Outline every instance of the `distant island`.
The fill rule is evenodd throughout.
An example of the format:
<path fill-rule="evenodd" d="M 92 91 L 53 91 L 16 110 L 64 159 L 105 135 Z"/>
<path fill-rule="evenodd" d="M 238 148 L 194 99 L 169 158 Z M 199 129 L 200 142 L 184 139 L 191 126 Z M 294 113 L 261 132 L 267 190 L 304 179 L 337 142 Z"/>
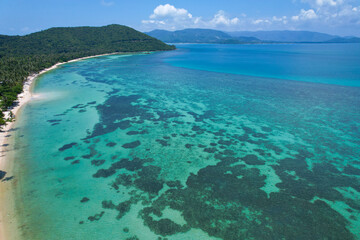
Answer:
<path fill-rule="evenodd" d="M 304 31 L 258 31 L 252 32 L 248 31 L 226 32 L 209 29 L 186 29 L 182 30 L 174 31 L 159 30 L 155 30 L 145 33 L 167 43 L 207 43 L 230 44 L 250 44 L 273 43 L 360 43 L 360 38 L 354 37 L 340 37 L 323 33 Z"/>
<path fill-rule="evenodd" d="M 22 92 L 24 83 L 31 74 L 37 73 L 44 69 L 48 68 L 59 62 L 66 62 L 74 59 L 103 54 L 118 52 L 134 52 L 151 51 L 172 50 L 176 47 L 165 44 L 159 40 L 137 31 L 129 27 L 120 25 L 109 25 L 102 27 L 69 27 L 53 28 L 23 36 L 14 36 L 0 35 L 0 125 L 6 124 L 6 120 L 3 112 L 12 107 L 17 98 L 17 95 Z"/>

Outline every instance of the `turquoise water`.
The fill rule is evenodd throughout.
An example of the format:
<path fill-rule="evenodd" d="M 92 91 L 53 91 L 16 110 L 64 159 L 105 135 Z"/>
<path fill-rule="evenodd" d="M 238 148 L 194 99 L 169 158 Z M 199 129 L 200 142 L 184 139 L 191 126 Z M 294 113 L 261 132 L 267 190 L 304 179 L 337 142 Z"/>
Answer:
<path fill-rule="evenodd" d="M 179 49 L 179 54 L 166 61 L 175 66 L 195 69 L 237 74 L 252 76 L 272 78 L 341 85 L 360 87 L 360 44 L 291 44 L 285 45 L 281 44 L 277 45 L 240 45 L 208 44 L 181 44 L 177 46 Z"/>
<path fill-rule="evenodd" d="M 289 53 L 289 59 L 295 59 L 299 51 L 301 62 L 314 51 L 317 59 L 326 49 L 317 45 L 281 45 L 253 46 L 181 45 L 178 51 L 139 55 L 101 57 L 64 65 L 40 77 L 35 88 L 35 98 L 25 108 L 13 134 L 15 138 L 15 177 L 17 192 L 17 210 L 24 239 L 182 239 L 360 239 L 360 88 L 336 85 L 341 77 L 332 78 L 332 74 L 322 75 L 324 64 L 320 68 L 280 71 L 285 61 L 284 51 Z M 344 81 L 355 86 L 360 82 L 359 65 L 353 65 L 327 69 L 344 77 Z M 342 53 L 337 61 L 346 64 L 357 57 L 358 44 L 348 55 L 340 49 L 352 46 L 328 45 L 327 54 Z M 281 52 L 281 60 L 265 63 L 255 58 L 262 52 Z M 306 76 L 309 82 L 315 73 L 314 82 L 336 82 L 327 84 L 282 80 L 282 76 L 296 76 L 300 79 Z M 253 67 L 247 68 L 242 55 L 250 56 L 253 50 L 255 55 L 249 58 Z M 268 77 L 245 76 L 244 68 L 250 74 Z M 260 67 L 255 71 L 256 61 Z"/>

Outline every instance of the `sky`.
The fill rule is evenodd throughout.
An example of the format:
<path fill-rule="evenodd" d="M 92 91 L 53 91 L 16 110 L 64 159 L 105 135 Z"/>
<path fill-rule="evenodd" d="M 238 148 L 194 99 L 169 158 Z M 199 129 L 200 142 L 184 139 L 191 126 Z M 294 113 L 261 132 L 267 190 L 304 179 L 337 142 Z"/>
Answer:
<path fill-rule="evenodd" d="M 228 31 L 288 30 L 304 30 L 322 32 L 342 36 L 360 36 L 360 0 L 166 0 L 39 0 L 0 0 L 0 34 L 11 35 L 23 35 L 53 27 L 84 26 L 101 26 L 111 24 L 120 24 L 129 26 L 143 32 L 150 31 L 154 29 L 179 30 L 186 28 L 204 28 Z"/>

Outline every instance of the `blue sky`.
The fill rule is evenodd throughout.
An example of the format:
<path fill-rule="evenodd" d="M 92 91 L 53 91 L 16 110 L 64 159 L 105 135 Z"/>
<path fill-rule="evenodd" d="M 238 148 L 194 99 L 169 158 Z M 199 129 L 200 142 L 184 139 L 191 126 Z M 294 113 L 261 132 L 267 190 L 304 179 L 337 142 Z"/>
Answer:
<path fill-rule="evenodd" d="M 114 23 L 127 25 L 141 31 L 146 31 L 158 29 L 176 30 L 186 28 L 208 28 L 228 31 L 259 30 L 306 30 L 323 32 L 345 36 L 350 35 L 360 36 L 360 0 L 221 0 L 170 0 L 166 1 L 154 0 L 49 0 L 0 0 L 0 34 L 17 35 L 22 35 L 52 27 L 69 26 L 100 26 Z"/>

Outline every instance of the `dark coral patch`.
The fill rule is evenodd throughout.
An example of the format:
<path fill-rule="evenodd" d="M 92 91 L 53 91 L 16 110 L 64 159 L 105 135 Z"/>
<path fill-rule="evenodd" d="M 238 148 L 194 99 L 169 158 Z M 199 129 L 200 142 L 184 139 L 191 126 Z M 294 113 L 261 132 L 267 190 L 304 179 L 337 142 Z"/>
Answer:
<path fill-rule="evenodd" d="M 11 177 L 7 177 L 2 180 L 2 182 L 6 182 L 11 180 L 14 179 L 14 176 L 9 176 Z"/>
<path fill-rule="evenodd" d="M 157 142 L 163 146 L 163 147 L 170 146 L 170 144 L 167 144 L 169 143 L 165 140 L 161 139 L 156 139 L 156 143 Z"/>
<path fill-rule="evenodd" d="M 218 150 L 214 147 L 210 147 L 212 148 L 206 148 L 205 147 L 204 152 L 213 153 L 214 153 Z"/>
<path fill-rule="evenodd" d="M 86 197 L 84 197 L 79 201 L 82 203 L 88 202 L 90 199 Z"/>
<path fill-rule="evenodd" d="M 307 165 L 306 158 L 302 157 L 304 153 L 298 155 L 294 158 L 288 158 L 281 160 L 279 165 L 275 166 L 271 166 L 275 169 L 277 175 L 281 178 L 282 182 L 276 185 L 281 189 L 290 195 L 295 196 L 301 199 L 310 200 L 314 198 L 315 196 L 333 201 L 345 201 L 350 206 L 360 209 L 360 206 L 351 199 L 346 199 L 337 191 L 333 188 L 340 187 L 352 187 L 359 191 L 360 189 L 358 182 L 354 177 L 350 177 L 343 174 L 335 167 L 331 164 L 327 163 L 318 163 L 314 164 L 312 170 L 309 170 Z M 288 174 L 289 171 L 293 171 L 299 179 L 294 179 L 294 176 Z"/>
<path fill-rule="evenodd" d="M 162 181 L 159 177 L 159 176 L 161 169 L 160 167 L 152 166 L 147 166 L 142 168 L 140 172 L 138 173 L 139 177 L 134 182 L 135 186 L 142 190 L 151 194 L 157 194 L 163 187 L 164 181 Z"/>
<path fill-rule="evenodd" d="M 171 118 L 177 118 L 183 116 L 177 112 L 167 111 L 157 111 L 157 115 L 159 115 L 159 118 L 155 120 L 157 121 L 161 121 L 165 122 Z"/>
<path fill-rule="evenodd" d="M 3 171 L 0 170 L 0 180 L 4 178 L 5 177 L 7 172 Z"/>
<path fill-rule="evenodd" d="M 82 158 L 87 159 L 89 159 L 97 155 L 98 153 L 95 149 L 95 144 L 91 145 L 88 149 L 90 150 L 90 153 L 82 156 Z"/>
<path fill-rule="evenodd" d="M 62 147 L 57 150 L 61 151 L 64 151 L 71 148 L 76 145 L 78 144 L 75 142 L 71 142 L 73 143 L 66 144 L 62 146 Z"/>
<path fill-rule="evenodd" d="M 254 151 L 255 151 L 261 155 L 261 156 L 265 156 L 266 154 L 266 152 L 262 149 L 254 149 Z M 270 153 L 270 155 L 271 155 L 271 154 Z"/>
<path fill-rule="evenodd" d="M 223 136 L 226 134 L 224 134 L 226 131 L 222 129 L 219 130 L 219 131 L 212 133 L 216 136 Z"/>
<path fill-rule="evenodd" d="M 103 164 L 105 161 L 106 160 L 93 160 L 92 159 L 91 164 L 95 166 L 99 166 Z"/>
<path fill-rule="evenodd" d="M 70 163 L 72 164 L 72 165 L 80 163 L 80 160 L 76 160 Z"/>
<path fill-rule="evenodd" d="M 205 114 L 199 114 L 192 112 L 188 112 L 188 114 L 192 115 L 195 119 L 196 122 L 202 122 L 206 119 L 210 119 L 216 115 L 214 111 L 210 110 L 205 112 L 203 113 Z"/>
<path fill-rule="evenodd" d="M 106 178 L 110 176 L 111 176 L 116 173 L 115 169 L 111 168 L 107 169 L 101 169 L 99 170 L 94 174 L 93 175 L 94 178 Z"/>
<path fill-rule="evenodd" d="M 117 205 L 116 205 L 110 201 L 105 201 L 105 199 L 102 203 L 102 207 L 106 209 L 114 209 L 118 211 L 119 212 L 117 217 L 115 218 L 119 220 L 120 219 L 128 212 L 130 211 L 131 204 L 134 203 L 130 200 L 122 202 Z"/>
<path fill-rule="evenodd" d="M 266 139 L 267 137 L 267 135 L 262 133 L 253 133 L 252 136 L 256 138 L 261 138 Z"/>
<path fill-rule="evenodd" d="M 192 126 L 192 131 L 194 131 L 198 134 L 201 134 L 205 132 L 205 129 L 202 129 L 202 128 L 198 126 L 194 126 L 193 128 Z"/>
<path fill-rule="evenodd" d="M 261 130 L 265 132 L 270 132 L 273 130 L 269 127 L 261 127 Z"/>
<path fill-rule="evenodd" d="M 181 225 L 177 224 L 169 219 L 168 218 L 162 219 L 158 221 L 152 220 L 153 219 L 149 217 L 149 219 L 147 219 L 146 218 L 145 223 L 151 230 L 157 234 L 164 236 L 172 235 L 177 233 L 184 232 L 189 229 L 187 228 L 182 229 L 184 228 Z"/>
<path fill-rule="evenodd" d="M 55 123 L 60 122 L 62 121 L 58 119 L 55 119 L 51 120 L 47 120 L 47 122 L 51 123 Z"/>
<path fill-rule="evenodd" d="M 116 170 L 124 168 L 130 171 L 134 171 L 142 168 L 145 163 L 151 162 L 154 160 L 152 159 L 146 159 L 134 158 L 132 161 L 128 159 L 124 158 L 119 161 L 112 164 L 110 168 L 106 169 L 101 169 L 96 172 L 93 176 L 93 177 L 98 178 L 102 177 L 105 178 L 110 176 L 116 173 Z"/>
<path fill-rule="evenodd" d="M 112 183 L 112 187 L 113 187 L 117 190 L 119 189 L 119 185 L 121 185 L 127 187 L 132 185 L 133 184 L 132 177 L 131 175 L 123 174 L 119 174 L 116 178 L 114 182 Z"/>
<path fill-rule="evenodd" d="M 130 135 L 136 135 L 140 133 L 137 131 L 130 131 L 125 134 Z"/>
<path fill-rule="evenodd" d="M 234 142 L 230 140 L 224 140 L 222 139 L 218 141 L 218 144 L 223 145 L 229 146 L 233 144 L 234 144 Z"/>
<path fill-rule="evenodd" d="M 172 235 L 190 230 L 190 227 L 187 225 L 182 226 L 178 224 L 167 218 L 165 218 L 158 220 L 154 220 L 152 216 L 151 217 L 152 214 L 158 217 L 162 216 L 160 209 L 152 207 L 148 207 L 144 209 L 140 212 L 140 216 L 144 219 L 144 223 L 154 232 L 159 235 L 166 236 Z"/>
<path fill-rule="evenodd" d="M 193 146 L 195 145 L 192 144 L 185 144 L 185 146 L 188 150 L 189 149 Z"/>
<path fill-rule="evenodd" d="M 154 117 L 138 105 L 132 104 L 137 101 L 140 97 L 139 95 L 121 96 L 114 95 L 107 99 L 103 104 L 96 107 L 99 113 L 100 117 L 100 123 L 95 125 L 93 131 L 87 138 L 91 138 L 112 132 L 119 128 L 123 130 L 131 127 L 131 122 L 128 120 L 124 120 L 125 118 L 140 117 L 140 120 L 145 119 L 149 119 Z"/>
<path fill-rule="evenodd" d="M 147 130 L 143 130 L 141 131 L 131 131 L 127 132 L 127 135 L 132 135 L 145 134 L 149 132 Z"/>
<path fill-rule="evenodd" d="M 271 194 L 269 199 L 260 188 L 264 186 L 265 176 L 261 175 L 259 170 L 254 168 L 249 169 L 242 165 L 228 166 L 237 159 L 217 154 L 217 158 L 222 161 L 215 166 L 209 166 L 200 170 L 197 175 L 191 174 L 187 181 L 185 188 L 168 190 L 154 202 L 149 210 L 145 209 L 141 212 L 141 216 L 152 231 L 159 228 L 154 221 L 151 214 L 161 217 L 161 211 L 168 206 L 181 212 L 189 227 L 202 229 L 210 235 L 223 239 L 235 240 L 240 239 L 332 239 L 353 239 L 352 235 L 346 228 L 347 223 L 345 219 L 324 202 L 318 200 L 312 203 L 296 196 L 301 196 L 302 190 L 295 196 L 288 192 L 289 188 L 295 190 L 302 185 L 293 186 L 294 181 L 285 186 L 280 186 L 282 191 Z M 304 173 L 312 173 L 304 165 L 304 161 L 297 160 L 291 161 L 284 161 L 283 164 L 289 167 L 282 173 L 277 171 L 282 178 L 290 169 L 294 169 Z M 324 177 L 322 173 L 336 171 L 329 166 L 325 170 L 315 167 L 313 177 L 320 174 L 314 181 Z M 246 209 L 254 214 L 256 220 L 250 219 L 248 213 L 244 213 L 239 209 Z"/>
<path fill-rule="evenodd" d="M 104 214 L 105 212 L 104 211 L 100 212 L 102 213 L 96 214 L 94 216 L 90 216 L 89 215 L 88 220 L 93 221 L 99 221 Z"/>
<path fill-rule="evenodd" d="M 344 168 L 343 172 L 346 174 L 353 175 L 360 175 L 360 169 L 358 168 L 356 168 L 350 165 L 348 165 Z"/>
<path fill-rule="evenodd" d="M 126 240 L 139 240 L 139 238 L 135 235 L 136 236 L 132 236 L 125 239 Z"/>
<path fill-rule="evenodd" d="M 114 142 L 110 142 L 105 145 L 109 147 L 113 147 L 118 144 Z"/>
<path fill-rule="evenodd" d="M 248 155 L 247 155 L 241 159 L 247 164 L 250 165 L 265 165 L 265 162 L 262 160 L 258 159 L 258 157 L 256 155 L 252 154 Z"/>
<path fill-rule="evenodd" d="M 136 140 L 136 141 L 128 143 L 122 145 L 123 148 L 128 148 L 126 149 L 131 148 L 135 148 L 137 147 L 142 143 L 138 140 Z"/>
<path fill-rule="evenodd" d="M 74 109 L 80 108 L 84 108 L 87 106 L 83 104 L 78 104 L 71 107 Z"/>
<path fill-rule="evenodd" d="M 235 155 L 236 154 L 233 150 L 227 149 L 223 151 L 222 154 L 227 155 Z"/>
<path fill-rule="evenodd" d="M 175 180 L 177 181 L 170 181 L 166 182 L 166 186 L 167 185 L 171 188 L 176 188 L 180 189 L 184 187 L 179 180 Z"/>

